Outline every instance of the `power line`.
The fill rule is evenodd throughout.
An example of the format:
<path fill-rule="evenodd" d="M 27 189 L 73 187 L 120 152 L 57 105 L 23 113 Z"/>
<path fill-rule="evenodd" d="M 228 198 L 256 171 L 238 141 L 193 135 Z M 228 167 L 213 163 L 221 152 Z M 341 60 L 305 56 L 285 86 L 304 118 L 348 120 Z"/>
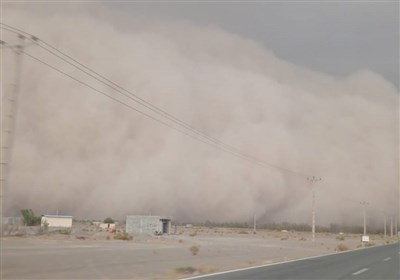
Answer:
<path fill-rule="evenodd" d="M 224 146 L 224 148 L 240 155 L 241 157 L 246 158 L 251 161 L 255 161 L 279 170 L 292 173 L 303 176 L 309 175 L 300 172 L 268 163 L 252 156 L 245 154 L 239 149 L 223 142 L 203 132 L 198 130 L 192 126 L 158 107 L 134 94 L 133 92 L 127 90 L 103 76 L 97 72 L 84 65 L 75 59 L 49 44 L 41 40 L 37 37 L 24 31 L 3 23 L 0 23 L 1 24 L 10 28 L 3 28 L 18 35 L 18 32 L 22 32 L 29 37 L 31 37 L 33 42 L 43 49 L 81 71 L 116 91 L 127 97 L 167 119 L 192 132 L 218 145 Z M 39 42 L 54 50 L 58 53 L 74 62 L 72 63 L 59 55 L 39 44 Z M 95 74 L 88 73 L 85 69 Z M 132 96 L 127 96 L 124 92 L 125 92 Z M 79 66 L 85 68 L 83 69 L 79 67 Z M 12 28 L 16 30 L 8 29 Z M 105 80 L 105 82 L 99 79 Z M 73 64 L 75 63 L 80 66 Z"/>
<path fill-rule="evenodd" d="M 104 92 L 99 90 L 88 84 L 65 72 L 57 68 L 38 58 L 26 52 L 22 52 L 27 56 L 54 70 L 87 87 L 125 106 L 132 110 L 133 110 L 161 124 L 181 133 L 192 138 L 196 140 L 212 146 L 222 151 L 230 153 L 230 154 L 248 161 L 265 168 L 266 166 L 261 163 L 244 157 L 239 154 L 233 153 L 226 149 L 206 141 L 203 139 L 179 129 L 148 114 L 110 95 Z"/>
<path fill-rule="evenodd" d="M 0 24 L 7 27 L 2 27 L 2 28 L 13 33 L 18 34 L 22 33 L 26 35 L 35 43 L 40 47 L 55 56 L 93 78 L 128 98 L 154 112 L 160 116 L 163 117 L 201 137 L 219 146 L 223 147 L 222 151 L 233 153 L 237 156 L 252 162 L 260 164 L 265 167 L 270 167 L 278 169 L 282 171 L 288 172 L 303 176 L 308 176 L 306 174 L 286 168 L 271 164 L 244 153 L 237 148 L 223 142 L 203 132 L 196 129 L 192 126 L 158 107 L 127 90 L 93 70 L 78 61 L 70 56 L 60 51 L 60 50 L 41 40 L 37 37 L 24 31 L 3 23 Z M 135 108 L 136 111 L 148 117 L 151 116 Z M 25 54 L 43 63 L 44 62 L 26 53 Z M 54 70 L 58 70 L 46 63 L 45 64 Z M 39 44 L 42 43 L 49 48 L 47 48 L 41 45 Z M 173 128 L 181 133 L 183 131 Z M 90 88 L 97 91 L 97 90 L 90 86 Z M 76 79 L 67 74 L 71 78 Z M 58 55 L 57 53 L 61 54 L 62 56 Z M 129 95 L 125 94 L 124 92 L 128 93 Z M 74 62 L 68 61 L 68 59 Z M 208 141 L 207 144 L 211 144 Z M 66 74 L 65 72 L 61 74 Z M 88 84 L 80 82 L 83 84 Z M 192 139 L 193 135 L 191 135 Z"/>

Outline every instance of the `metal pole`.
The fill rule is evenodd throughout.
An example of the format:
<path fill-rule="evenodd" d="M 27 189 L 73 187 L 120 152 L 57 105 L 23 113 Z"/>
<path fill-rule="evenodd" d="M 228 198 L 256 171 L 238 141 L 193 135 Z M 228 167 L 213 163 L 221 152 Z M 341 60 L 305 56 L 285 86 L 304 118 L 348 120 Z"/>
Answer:
<path fill-rule="evenodd" d="M 315 239 L 315 189 L 313 186 L 312 191 L 312 240 L 314 243 Z"/>
<path fill-rule="evenodd" d="M 315 239 L 315 188 L 314 183 L 323 179 L 313 176 L 312 177 L 308 177 L 307 180 L 309 180 L 311 182 L 312 192 L 312 240 L 314 243 Z"/>
<path fill-rule="evenodd" d="M 387 229 L 386 220 L 386 216 L 384 216 L 384 236 L 385 240 L 387 236 Z"/>
<path fill-rule="evenodd" d="M 366 207 L 369 203 L 365 201 L 363 201 L 360 203 L 363 207 L 363 225 L 364 229 L 363 231 L 363 235 L 366 236 Z"/>

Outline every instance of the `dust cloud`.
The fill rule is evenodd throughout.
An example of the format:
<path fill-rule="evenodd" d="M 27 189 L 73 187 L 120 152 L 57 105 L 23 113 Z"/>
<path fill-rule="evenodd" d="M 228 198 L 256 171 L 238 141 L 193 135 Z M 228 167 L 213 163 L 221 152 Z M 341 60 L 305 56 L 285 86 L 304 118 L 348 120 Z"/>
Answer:
<path fill-rule="evenodd" d="M 399 191 L 398 186 L 398 93 L 396 87 L 376 73 L 363 68 L 347 76 L 338 77 L 316 72 L 280 59 L 270 51 L 256 42 L 225 31 L 215 26 L 200 26 L 186 21 L 131 19 L 105 11 L 99 16 L 92 10 L 77 9 L 52 11 L 4 6 L 3 22 L 22 29 L 53 45 L 127 89 L 202 131 L 268 163 L 324 179 L 316 184 L 318 224 L 362 222 L 360 200 L 370 201 L 369 219 L 380 220 L 383 212 L 398 214 Z M 272 168 L 262 168 L 192 139 L 143 116 L 24 56 L 8 197 L 13 209 L 31 208 L 38 214 L 69 214 L 79 218 L 102 218 L 110 216 L 122 219 L 128 214 L 149 214 L 168 215 L 179 221 L 249 221 L 255 212 L 262 221 L 309 222 L 311 214 L 311 187 L 306 177 Z M 83 81 L 152 115 L 156 115 L 53 57 L 37 46 L 26 46 L 27 52 L 61 69 Z M 14 75 L 14 54 L 10 49 L 3 49 L 3 91 L 10 90 Z M 3 41 L 15 42 L 15 35 L 3 30 Z"/>

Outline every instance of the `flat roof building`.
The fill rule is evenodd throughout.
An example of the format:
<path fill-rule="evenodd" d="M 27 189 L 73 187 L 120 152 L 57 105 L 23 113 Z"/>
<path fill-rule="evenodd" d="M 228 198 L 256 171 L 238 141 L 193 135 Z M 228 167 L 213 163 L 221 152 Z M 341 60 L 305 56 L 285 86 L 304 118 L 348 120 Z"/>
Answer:
<path fill-rule="evenodd" d="M 131 216 L 127 216 L 126 223 L 126 232 L 132 234 L 153 234 L 151 235 L 170 234 L 171 222 L 171 218 L 167 217 L 153 216 L 129 215 Z"/>
<path fill-rule="evenodd" d="M 41 225 L 44 226 L 46 222 L 49 228 L 50 227 L 58 227 L 71 228 L 72 226 L 72 222 L 73 218 L 72 216 L 58 215 L 43 215 L 41 219 Z"/>

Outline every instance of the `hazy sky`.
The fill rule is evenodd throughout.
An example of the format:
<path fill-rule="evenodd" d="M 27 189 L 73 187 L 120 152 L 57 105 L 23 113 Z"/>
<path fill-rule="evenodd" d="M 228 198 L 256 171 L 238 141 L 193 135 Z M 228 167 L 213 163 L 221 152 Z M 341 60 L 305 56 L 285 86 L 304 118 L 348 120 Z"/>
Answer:
<path fill-rule="evenodd" d="M 198 2 L 138 3 L 112 3 L 106 4 L 110 9 L 121 10 L 125 13 L 145 15 L 149 17 L 182 19 L 208 25 L 216 25 L 228 31 L 259 42 L 272 51 L 279 57 L 294 63 L 316 70 L 342 76 L 363 68 L 367 68 L 379 73 L 398 87 L 399 79 L 399 1 L 387 2 L 328 2 L 320 1 L 295 3 L 292 1 L 280 3 L 274 2 L 211 2 L 203 3 Z"/>

